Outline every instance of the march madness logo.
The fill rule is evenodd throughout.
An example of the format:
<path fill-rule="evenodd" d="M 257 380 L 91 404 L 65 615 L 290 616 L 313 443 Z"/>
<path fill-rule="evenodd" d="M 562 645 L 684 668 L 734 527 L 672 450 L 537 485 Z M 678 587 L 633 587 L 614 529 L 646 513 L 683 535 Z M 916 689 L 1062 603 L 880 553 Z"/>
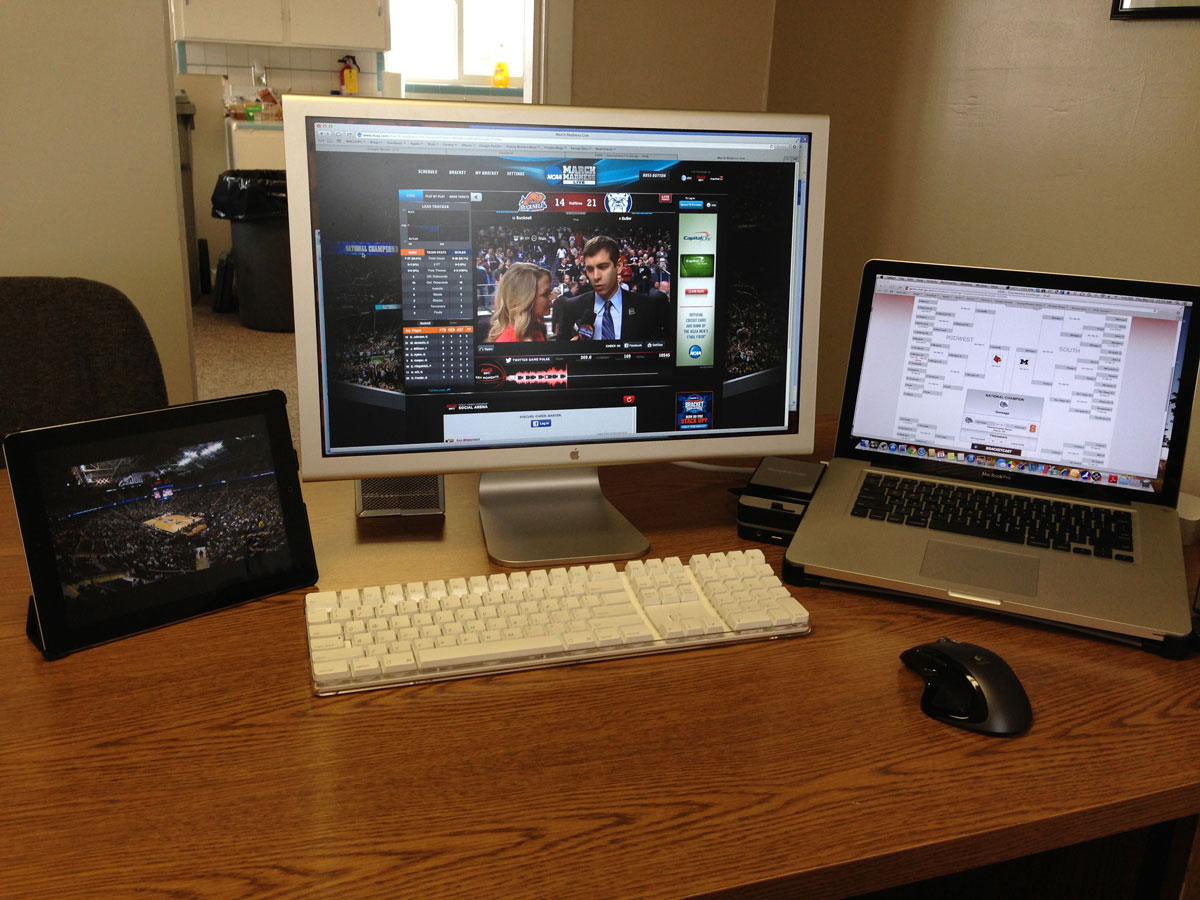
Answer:
<path fill-rule="evenodd" d="M 563 165 L 562 170 L 562 185 L 595 185 L 597 169 L 595 165 Z"/>
<path fill-rule="evenodd" d="M 527 193 L 521 198 L 518 208 L 520 212 L 526 212 L 543 211 L 548 208 L 547 198 L 545 193 L 538 191 L 532 191 Z"/>

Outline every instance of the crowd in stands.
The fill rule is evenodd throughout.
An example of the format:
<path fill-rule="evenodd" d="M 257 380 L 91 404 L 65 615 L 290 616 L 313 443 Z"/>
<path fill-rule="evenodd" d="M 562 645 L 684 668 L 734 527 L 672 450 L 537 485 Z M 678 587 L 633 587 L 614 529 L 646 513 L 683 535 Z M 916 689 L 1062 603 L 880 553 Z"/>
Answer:
<path fill-rule="evenodd" d="M 248 557 L 284 548 L 286 533 L 273 478 L 264 477 L 178 490 L 170 500 L 155 500 L 147 496 L 61 520 L 54 534 L 55 551 L 64 585 L 76 585 L 81 597 L 149 583 L 196 570 L 198 555 L 206 557 L 209 567 L 242 561 Z M 196 521 L 172 533 L 147 523 L 169 514 L 191 517 Z"/>
<path fill-rule="evenodd" d="M 730 305 L 727 331 L 728 341 L 726 360 L 727 377 L 733 378 L 755 373 L 783 363 L 783 343 L 779 337 L 785 333 L 788 324 L 786 320 L 781 321 L 778 311 L 769 307 L 754 291 L 743 288 L 734 288 L 736 302 Z"/>
<path fill-rule="evenodd" d="M 573 225 L 523 227 L 506 223 L 481 228 L 477 235 L 477 246 L 481 248 L 476 262 L 477 286 L 495 285 L 514 262 L 532 262 L 552 272 L 556 294 L 590 289 L 583 266 L 582 251 L 588 239 L 595 234 L 581 232 Z M 628 222 L 608 232 L 621 246 L 621 279 L 635 292 L 647 294 L 657 282 L 670 279 L 670 260 L 674 235 L 672 228 L 630 227 Z M 480 291 L 489 297 L 491 291 Z"/>
<path fill-rule="evenodd" d="M 328 254 L 323 259 L 324 276 L 327 287 L 327 307 L 340 312 L 357 313 L 373 310 L 381 305 L 399 304 L 401 294 L 401 273 L 391 257 L 368 257 L 364 259 L 336 254 Z"/>
<path fill-rule="evenodd" d="M 402 339 L 398 332 L 365 331 L 346 335 L 341 339 L 336 379 L 350 383 L 392 390 L 401 390 L 403 385 L 403 370 L 401 360 Z"/>

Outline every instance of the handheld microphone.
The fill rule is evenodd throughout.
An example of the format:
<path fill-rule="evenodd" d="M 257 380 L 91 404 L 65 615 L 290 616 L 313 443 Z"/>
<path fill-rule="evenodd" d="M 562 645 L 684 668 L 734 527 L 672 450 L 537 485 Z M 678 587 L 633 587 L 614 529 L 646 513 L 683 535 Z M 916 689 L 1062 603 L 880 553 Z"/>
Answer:
<path fill-rule="evenodd" d="M 590 340 L 594 339 L 595 333 L 595 329 L 594 325 L 596 316 L 594 309 L 589 311 L 584 317 L 575 323 L 574 330 L 577 337 L 582 340 Z"/>

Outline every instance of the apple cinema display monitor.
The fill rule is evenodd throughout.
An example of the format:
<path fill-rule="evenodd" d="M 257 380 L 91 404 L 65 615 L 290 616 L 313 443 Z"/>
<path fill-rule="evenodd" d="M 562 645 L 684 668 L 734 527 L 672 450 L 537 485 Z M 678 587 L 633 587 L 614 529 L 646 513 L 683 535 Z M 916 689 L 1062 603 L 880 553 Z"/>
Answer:
<path fill-rule="evenodd" d="M 808 453 L 812 451 L 828 122 L 825 116 L 632 110 L 287 96 L 284 117 L 303 477 L 313 480 L 479 471 L 479 513 L 491 558 L 509 566 L 641 556 L 648 542 L 601 494 L 596 466 L 615 463 Z"/>

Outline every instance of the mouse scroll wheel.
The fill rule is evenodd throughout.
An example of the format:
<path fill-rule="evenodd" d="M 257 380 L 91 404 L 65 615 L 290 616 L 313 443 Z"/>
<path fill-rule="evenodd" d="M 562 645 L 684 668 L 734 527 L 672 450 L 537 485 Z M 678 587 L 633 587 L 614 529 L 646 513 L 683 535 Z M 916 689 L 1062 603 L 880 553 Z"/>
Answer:
<path fill-rule="evenodd" d="M 945 665 L 943 661 L 933 655 L 914 648 L 901 655 L 901 659 L 920 674 L 927 677 L 936 675 L 944 671 Z"/>

